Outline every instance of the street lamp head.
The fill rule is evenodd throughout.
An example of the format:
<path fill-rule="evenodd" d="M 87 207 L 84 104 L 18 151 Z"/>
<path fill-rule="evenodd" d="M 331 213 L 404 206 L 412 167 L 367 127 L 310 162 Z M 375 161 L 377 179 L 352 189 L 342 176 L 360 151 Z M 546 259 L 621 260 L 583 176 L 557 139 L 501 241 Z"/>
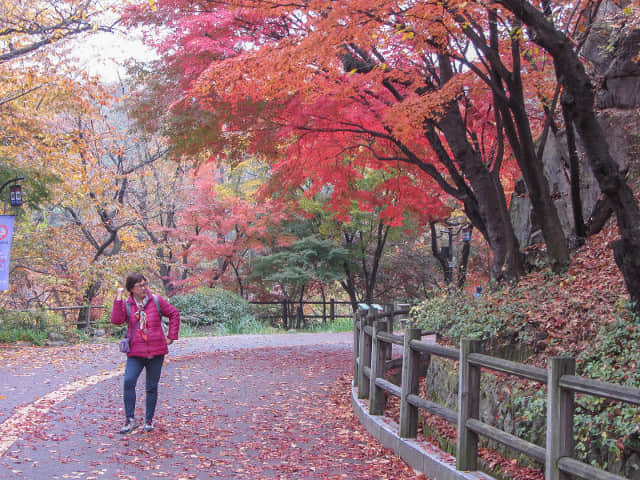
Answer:
<path fill-rule="evenodd" d="M 13 184 L 10 188 L 10 205 L 13 207 L 21 206 L 23 202 L 21 186 L 15 182 L 17 182 L 24 179 L 24 177 L 17 177 L 9 180 L 0 186 L 0 194 L 9 184 Z"/>
<path fill-rule="evenodd" d="M 21 185 L 17 184 L 10 186 L 10 205 L 13 207 L 21 206 L 23 202 L 22 200 L 22 196 Z"/>
<path fill-rule="evenodd" d="M 462 231 L 462 240 L 465 242 L 469 242 L 471 239 L 471 229 L 469 226 L 465 226 Z"/>

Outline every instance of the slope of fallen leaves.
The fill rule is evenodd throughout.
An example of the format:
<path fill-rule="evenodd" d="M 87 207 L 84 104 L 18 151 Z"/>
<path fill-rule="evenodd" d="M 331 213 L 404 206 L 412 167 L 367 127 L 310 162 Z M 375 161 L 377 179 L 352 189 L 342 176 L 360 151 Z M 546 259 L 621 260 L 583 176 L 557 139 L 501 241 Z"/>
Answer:
<path fill-rule="evenodd" d="M 610 227 L 588 239 L 585 244 L 573 254 L 568 273 L 561 275 L 555 275 L 546 270 L 530 274 L 522 280 L 514 291 L 515 297 L 503 299 L 519 302 L 526 310 L 528 321 L 542 340 L 535 346 L 539 354 L 531 361 L 543 366 L 546 358 L 564 353 L 577 355 L 587 347 L 604 324 L 612 322 L 617 317 L 627 315 L 625 307 L 628 297 L 622 275 L 615 262 L 610 244 L 619 237 L 616 228 Z"/>
<path fill-rule="evenodd" d="M 618 238 L 617 228 L 609 227 L 587 240 L 585 244 L 573 253 L 568 271 L 562 274 L 553 274 L 549 267 L 526 274 L 516 285 L 504 287 L 494 293 L 487 291 L 484 297 L 491 310 L 515 317 L 505 318 L 506 322 L 519 332 L 526 331 L 534 341 L 532 347 L 536 353 L 527 362 L 544 367 L 548 357 L 564 354 L 576 356 L 586 348 L 604 325 L 628 314 L 627 306 L 628 296 L 623 278 L 615 262 L 610 243 Z"/>

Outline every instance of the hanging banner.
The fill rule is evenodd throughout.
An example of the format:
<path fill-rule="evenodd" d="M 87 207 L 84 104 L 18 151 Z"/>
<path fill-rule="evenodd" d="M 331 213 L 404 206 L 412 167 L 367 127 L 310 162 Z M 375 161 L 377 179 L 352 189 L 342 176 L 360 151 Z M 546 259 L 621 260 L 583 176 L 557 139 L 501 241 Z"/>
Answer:
<path fill-rule="evenodd" d="M 14 226 L 15 216 L 4 215 L 0 215 L 0 291 L 7 290 L 9 287 L 9 268 L 11 244 Z"/>

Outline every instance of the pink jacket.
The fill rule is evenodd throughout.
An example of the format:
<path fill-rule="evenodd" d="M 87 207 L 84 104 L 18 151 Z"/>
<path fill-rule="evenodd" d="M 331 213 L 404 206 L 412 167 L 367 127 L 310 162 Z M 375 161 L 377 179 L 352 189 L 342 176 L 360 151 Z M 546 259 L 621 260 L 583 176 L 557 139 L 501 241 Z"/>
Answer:
<path fill-rule="evenodd" d="M 167 355 L 168 347 L 161 323 L 161 316 L 152 297 L 151 292 L 147 290 L 148 302 L 144 309 L 147 317 L 148 329 L 147 342 L 142 337 L 138 326 L 131 336 L 129 356 L 149 358 L 158 355 Z M 127 300 L 114 300 L 110 321 L 117 326 L 126 322 L 126 304 L 130 304 L 129 331 L 133 329 L 137 321 L 135 313 L 139 310 L 131 294 Z M 160 296 L 156 295 L 163 315 L 169 317 L 169 331 L 167 337 L 173 340 L 178 339 L 180 320 L 180 316 L 178 310 Z"/>

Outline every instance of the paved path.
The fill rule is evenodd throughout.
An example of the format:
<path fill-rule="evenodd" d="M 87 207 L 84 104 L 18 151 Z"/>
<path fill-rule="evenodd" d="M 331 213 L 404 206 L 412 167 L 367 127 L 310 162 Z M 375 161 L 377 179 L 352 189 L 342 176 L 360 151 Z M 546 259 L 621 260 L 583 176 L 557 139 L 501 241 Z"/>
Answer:
<path fill-rule="evenodd" d="M 356 479 L 383 478 L 372 474 L 372 466 L 379 472 L 387 468 L 403 474 L 386 478 L 409 478 L 406 466 L 381 449 L 372 451 L 371 441 L 336 404 L 345 399 L 335 395 L 336 382 L 347 384 L 351 365 L 351 334 L 292 334 L 182 339 L 173 346 L 164 368 L 156 417 L 157 427 L 153 435 L 140 432 L 124 437 L 116 433 L 122 422 L 121 379 L 124 356 L 116 351 L 116 344 L 87 345 L 64 348 L 0 348 L 0 479 L 148 479 L 156 478 L 283 479 Z M 143 401 L 139 397 L 137 416 L 143 415 Z M 379 461 L 386 463 L 379 469 L 374 463 Z"/>

